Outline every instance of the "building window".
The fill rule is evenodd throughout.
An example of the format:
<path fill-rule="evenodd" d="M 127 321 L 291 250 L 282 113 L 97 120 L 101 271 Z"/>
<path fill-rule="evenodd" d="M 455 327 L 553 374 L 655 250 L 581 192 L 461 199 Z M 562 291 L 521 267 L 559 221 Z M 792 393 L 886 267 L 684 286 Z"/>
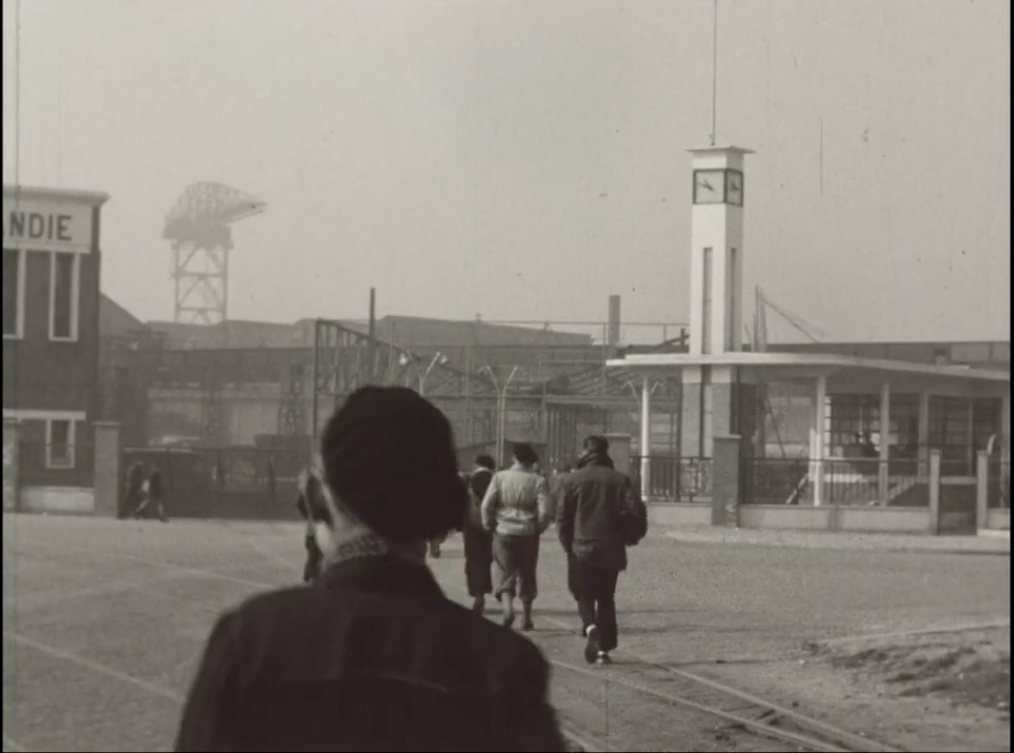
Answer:
<path fill-rule="evenodd" d="M 24 278 L 24 262 L 23 251 L 15 249 L 3 249 L 3 338 L 21 338 L 23 331 Z"/>
<path fill-rule="evenodd" d="M 60 341 L 76 341 L 78 336 L 78 318 L 80 263 L 80 254 L 61 252 L 51 252 L 50 294 L 50 339 Z"/>
<path fill-rule="evenodd" d="M 67 419 L 51 419 L 47 421 L 46 442 L 46 467 L 52 469 L 73 469 L 75 464 L 75 426 L 74 421 Z"/>

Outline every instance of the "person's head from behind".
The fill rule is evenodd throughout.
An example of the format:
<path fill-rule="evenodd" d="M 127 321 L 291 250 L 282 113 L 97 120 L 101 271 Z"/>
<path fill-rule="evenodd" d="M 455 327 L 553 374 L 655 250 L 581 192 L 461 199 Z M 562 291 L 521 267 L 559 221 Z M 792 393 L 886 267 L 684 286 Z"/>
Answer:
<path fill-rule="evenodd" d="M 607 439 L 600 435 L 592 435 L 585 439 L 583 445 L 584 455 L 590 455 L 607 456 L 609 451 L 609 443 Z"/>
<path fill-rule="evenodd" d="M 440 411 L 414 391 L 403 387 L 363 387 L 352 394 L 327 422 L 321 441 L 321 455 L 327 491 L 324 511 L 313 511 L 320 546 L 326 553 L 336 541 L 366 530 L 396 546 L 422 549 L 428 540 L 439 537 L 456 527 L 467 510 L 468 497 L 459 477 L 451 425 Z"/>
<path fill-rule="evenodd" d="M 496 467 L 496 464 L 492 456 L 488 454 L 481 454 L 476 457 L 475 462 L 476 467 L 491 471 L 495 471 Z"/>
<path fill-rule="evenodd" d="M 522 442 L 513 445 L 513 455 L 518 464 L 527 468 L 534 468 L 538 463 L 539 459 L 537 454 L 530 444 Z"/>

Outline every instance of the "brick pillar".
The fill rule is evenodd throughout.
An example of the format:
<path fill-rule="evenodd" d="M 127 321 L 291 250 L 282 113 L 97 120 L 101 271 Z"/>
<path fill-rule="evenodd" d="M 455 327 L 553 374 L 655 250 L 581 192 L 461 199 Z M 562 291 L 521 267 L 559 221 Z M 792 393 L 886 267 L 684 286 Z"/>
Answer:
<path fill-rule="evenodd" d="M 713 460 L 712 525 L 738 527 L 739 521 L 738 514 L 741 491 L 740 475 L 741 437 L 733 435 L 726 435 L 713 437 Z"/>
<path fill-rule="evenodd" d="M 977 452 L 976 475 L 977 479 L 976 488 L 977 497 L 976 502 L 976 524 L 977 530 L 987 529 L 988 507 L 989 465 L 989 456 L 987 452 L 983 451 Z"/>
<path fill-rule="evenodd" d="M 113 517 L 117 515 L 120 490 L 120 424 L 113 422 L 94 422 L 94 460 L 95 464 L 94 478 L 95 511 L 97 515 Z"/>
<path fill-rule="evenodd" d="M 940 499 L 941 451 L 937 449 L 931 449 L 929 457 L 930 461 L 929 496 L 929 521 L 928 534 L 938 536 L 940 524 Z"/>
<path fill-rule="evenodd" d="M 701 457 L 703 453 L 702 440 L 702 421 L 704 417 L 701 409 L 702 387 L 700 380 L 700 370 L 685 369 L 684 374 L 681 423 L 681 453 L 683 457 L 692 458 Z"/>
<path fill-rule="evenodd" d="M 605 436 L 609 443 L 609 451 L 616 469 L 629 476 L 633 470 L 631 465 L 632 437 L 628 434 L 606 434 Z"/>
<path fill-rule="evenodd" d="M 16 512 L 18 508 L 19 484 L 18 462 L 19 444 L 19 426 L 17 420 L 4 418 L 3 423 L 3 512 Z"/>

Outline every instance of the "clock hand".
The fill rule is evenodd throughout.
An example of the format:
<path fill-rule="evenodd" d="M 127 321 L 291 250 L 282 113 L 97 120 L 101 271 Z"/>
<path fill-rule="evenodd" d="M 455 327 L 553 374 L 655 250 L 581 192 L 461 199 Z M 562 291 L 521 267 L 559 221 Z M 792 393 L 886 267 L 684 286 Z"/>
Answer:
<path fill-rule="evenodd" d="M 712 186 L 707 180 L 703 180 L 701 185 L 709 191 L 713 191 L 714 190 Z"/>

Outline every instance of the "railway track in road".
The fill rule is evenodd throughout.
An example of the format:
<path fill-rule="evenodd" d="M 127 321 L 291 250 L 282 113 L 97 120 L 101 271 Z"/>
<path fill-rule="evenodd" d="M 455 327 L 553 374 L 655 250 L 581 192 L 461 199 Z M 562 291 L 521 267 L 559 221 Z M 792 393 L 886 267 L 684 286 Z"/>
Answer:
<path fill-rule="evenodd" d="M 902 753 L 899 749 L 819 720 L 796 708 L 790 708 L 695 673 L 618 651 L 616 664 L 604 668 L 577 665 L 562 657 L 574 653 L 575 637 L 570 625 L 548 618 L 543 619 L 568 630 L 568 635 L 539 636 L 539 643 L 556 672 L 553 699 L 566 733 L 579 749 L 587 751 L 672 750 L 813 751 L 869 753 Z"/>

